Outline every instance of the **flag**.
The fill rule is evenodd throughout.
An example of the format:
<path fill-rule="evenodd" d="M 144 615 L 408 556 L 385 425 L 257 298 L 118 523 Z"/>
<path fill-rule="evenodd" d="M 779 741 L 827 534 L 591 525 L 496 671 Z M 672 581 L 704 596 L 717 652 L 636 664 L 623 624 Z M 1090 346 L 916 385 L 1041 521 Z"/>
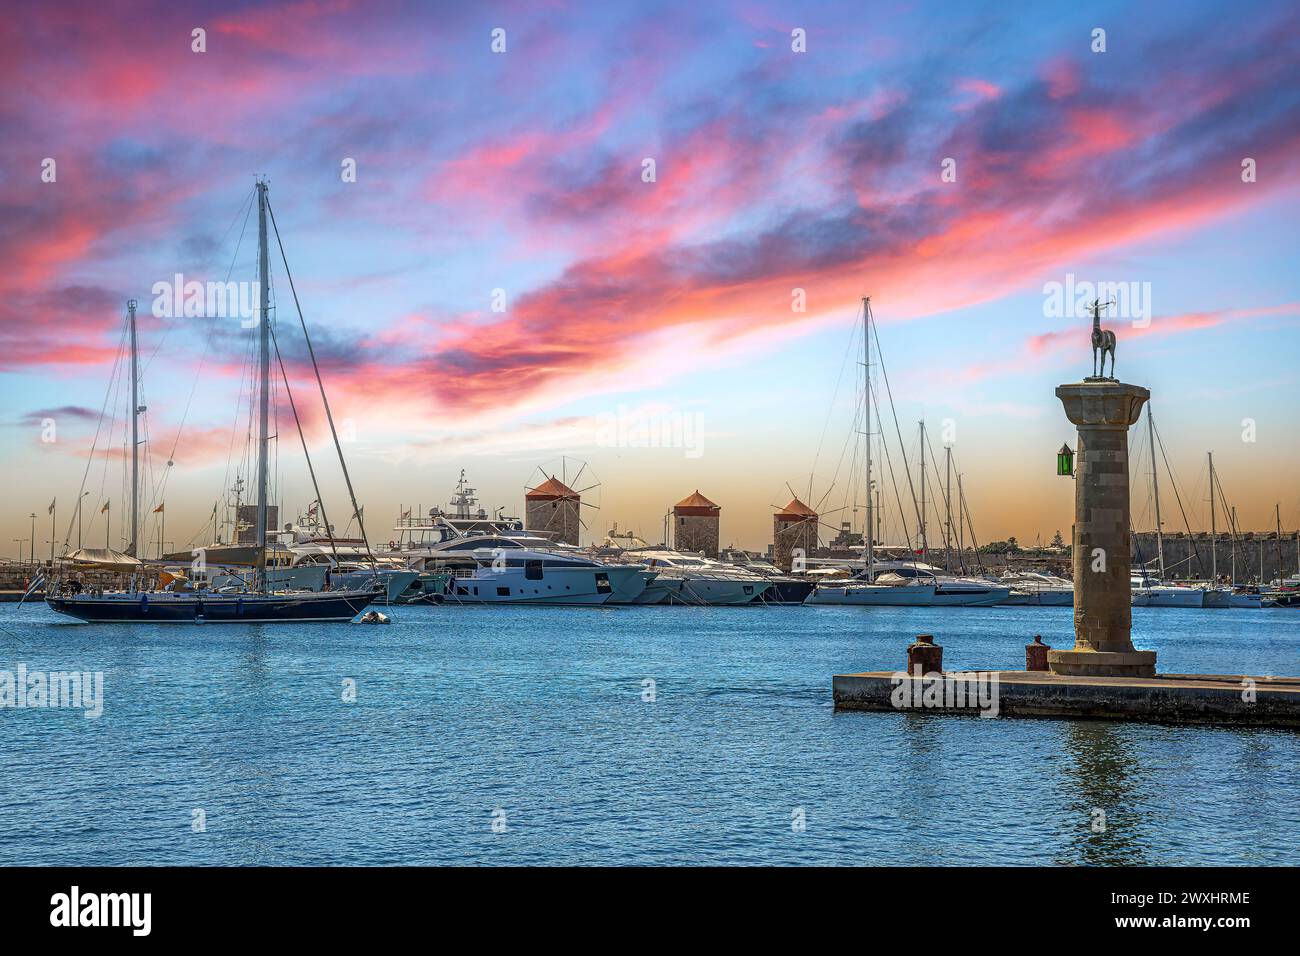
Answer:
<path fill-rule="evenodd" d="M 402 512 L 402 518 L 405 519 L 410 518 L 411 514 L 411 509 L 408 509 Z"/>
<path fill-rule="evenodd" d="M 110 500 L 105 502 L 105 503 L 101 508 L 100 513 L 103 513 L 109 510 L 111 502 L 111 498 Z"/>
<path fill-rule="evenodd" d="M 24 601 L 45 584 L 46 579 L 43 572 L 39 572 L 30 582 L 20 600 L 20 604 Z"/>
<path fill-rule="evenodd" d="M 309 506 L 307 510 L 307 516 L 315 516 L 317 512 L 319 501 L 315 499 Z"/>
<path fill-rule="evenodd" d="M 153 510 L 153 513 L 162 513 L 164 510 L 164 506 L 165 502 L 159 504 L 159 506 Z"/>
<path fill-rule="evenodd" d="M 55 506 L 57 498 L 51 501 L 51 503 L 47 510 L 47 514 L 54 514 Z"/>

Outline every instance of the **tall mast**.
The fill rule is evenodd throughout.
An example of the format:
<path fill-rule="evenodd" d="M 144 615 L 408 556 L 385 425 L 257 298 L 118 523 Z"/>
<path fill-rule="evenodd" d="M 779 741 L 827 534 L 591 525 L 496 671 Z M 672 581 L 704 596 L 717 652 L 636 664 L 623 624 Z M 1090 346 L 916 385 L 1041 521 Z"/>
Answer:
<path fill-rule="evenodd" d="M 866 518 L 864 526 L 865 552 L 865 565 L 868 583 L 874 579 L 874 516 L 872 496 L 871 397 L 870 348 L 870 297 L 863 297 L 864 373 L 864 421 L 866 501 Z"/>
<path fill-rule="evenodd" d="M 944 537 L 945 555 L 945 568 L 951 572 L 951 540 L 952 536 L 951 493 L 952 468 L 951 461 L 951 444 L 945 444 L 946 473 L 945 496 L 945 533 Z"/>
<path fill-rule="evenodd" d="M 877 490 L 875 494 L 875 507 L 876 511 L 875 526 L 875 536 L 883 538 L 883 512 L 881 491 Z M 1298 542 L 1298 555 L 1300 555 L 1300 542 Z"/>
<path fill-rule="evenodd" d="M 256 545 L 256 587 L 266 591 L 267 578 L 266 571 L 269 419 L 269 289 L 267 223 L 267 183 L 260 180 L 257 184 L 259 209 L 259 361 L 259 414 L 257 482 Z"/>
<path fill-rule="evenodd" d="M 962 517 L 962 503 L 964 500 L 962 489 L 962 476 L 959 472 L 957 475 L 958 493 L 958 521 L 957 525 L 958 545 L 959 566 L 963 572 L 965 572 L 964 555 L 964 527 Z"/>
<path fill-rule="evenodd" d="M 920 541 L 923 560 L 928 558 L 928 548 L 926 528 L 926 501 L 925 497 L 927 488 L 926 479 L 925 450 L 926 440 L 924 419 L 919 422 L 920 428 L 920 484 L 921 488 L 920 507 Z"/>
<path fill-rule="evenodd" d="M 131 414 L 132 458 L 130 519 L 131 523 L 127 553 L 132 556 L 137 556 L 139 487 L 138 434 L 138 418 L 140 410 L 138 390 L 138 359 L 136 313 L 136 300 L 132 299 L 127 302 L 129 318 L 131 394 L 132 410 Z"/>
<path fill-rule="evenodd" d="M 1215 516 L 1214 511 L 1215 506 L 1214 483 L 1214 470 L 1212 452 L 1207 452 L 1209 471 L 1210 499 L 1210 525 L 1211 539 L 1210 543 L 1211 551 L 1211 577 L 1213 582 L 1217 583 L 1217 557 Z"/>
<path fill-rule="evenodd" d="M 1236 588 L 1236 568 L 1237 534 L 1235 504 L 1231 509 L 1231 533 L 1232 535 L 1230 553 L 1232 586 Z"/>
<path fill-rule="evenodd" d="M 1155 527 L 1157 544 L 1159 579 L 1164 580 L 1165 570 L 1158 484 L 1157 469 L 1157 447 L 1155 442 L 1153 421 L 1150 404 L 1148 403 L 1148 416 L 1149 442 L 1151 446 L 1152 466 L 1152 484 L 1155 513 Z M 1144 567 L 1143 575 L 1144 581 L 1146 576 Z"/>
<path fill-rule="evenodd" d="M 1284 578 L 1282 544 L 1281 535 L 1282 533 L 1280 521 L 1280 502 L 1275 505 L 1276 525 L 1277 578 L 1279 588 L 1281 588 Z"/>

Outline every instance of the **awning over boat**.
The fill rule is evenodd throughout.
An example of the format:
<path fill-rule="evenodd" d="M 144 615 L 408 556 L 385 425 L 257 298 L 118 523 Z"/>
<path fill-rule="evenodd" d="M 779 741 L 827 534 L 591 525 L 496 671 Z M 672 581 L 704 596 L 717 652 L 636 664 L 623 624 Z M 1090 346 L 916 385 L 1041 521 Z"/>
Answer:
<path fill-rule="evenodd" d="M 127 554 L 110 549 L 87 548 L 75 550 L 66 556 L 65 560 L 79 564 L 114 570 L 133 570 L 142 566 L 142 562 L 138 559 Z"/>

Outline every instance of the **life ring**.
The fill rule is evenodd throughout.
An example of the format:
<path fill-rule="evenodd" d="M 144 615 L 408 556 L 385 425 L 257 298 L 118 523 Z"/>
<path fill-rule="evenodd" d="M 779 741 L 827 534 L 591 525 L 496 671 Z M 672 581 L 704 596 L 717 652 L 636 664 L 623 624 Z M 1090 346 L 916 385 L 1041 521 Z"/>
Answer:
<path fill-rule="evenodd" d="M 396 550 L 396 541 L 389 539 L 388 546 L 389 550 Z"/>

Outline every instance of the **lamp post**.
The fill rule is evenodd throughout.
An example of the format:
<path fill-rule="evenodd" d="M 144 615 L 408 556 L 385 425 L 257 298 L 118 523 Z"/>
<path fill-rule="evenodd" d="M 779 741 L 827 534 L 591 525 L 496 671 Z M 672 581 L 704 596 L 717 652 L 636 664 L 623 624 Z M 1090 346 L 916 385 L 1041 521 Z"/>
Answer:
<path fill-rule="evenodd" d="M 30 543 L 30 563 L 35 566 L 34 550 L 35 540 L 35 524 L 36 516 L 34 512 L 30 514 L 30 516 L 32 523 L 31 527 L 32 527 Z"/>

